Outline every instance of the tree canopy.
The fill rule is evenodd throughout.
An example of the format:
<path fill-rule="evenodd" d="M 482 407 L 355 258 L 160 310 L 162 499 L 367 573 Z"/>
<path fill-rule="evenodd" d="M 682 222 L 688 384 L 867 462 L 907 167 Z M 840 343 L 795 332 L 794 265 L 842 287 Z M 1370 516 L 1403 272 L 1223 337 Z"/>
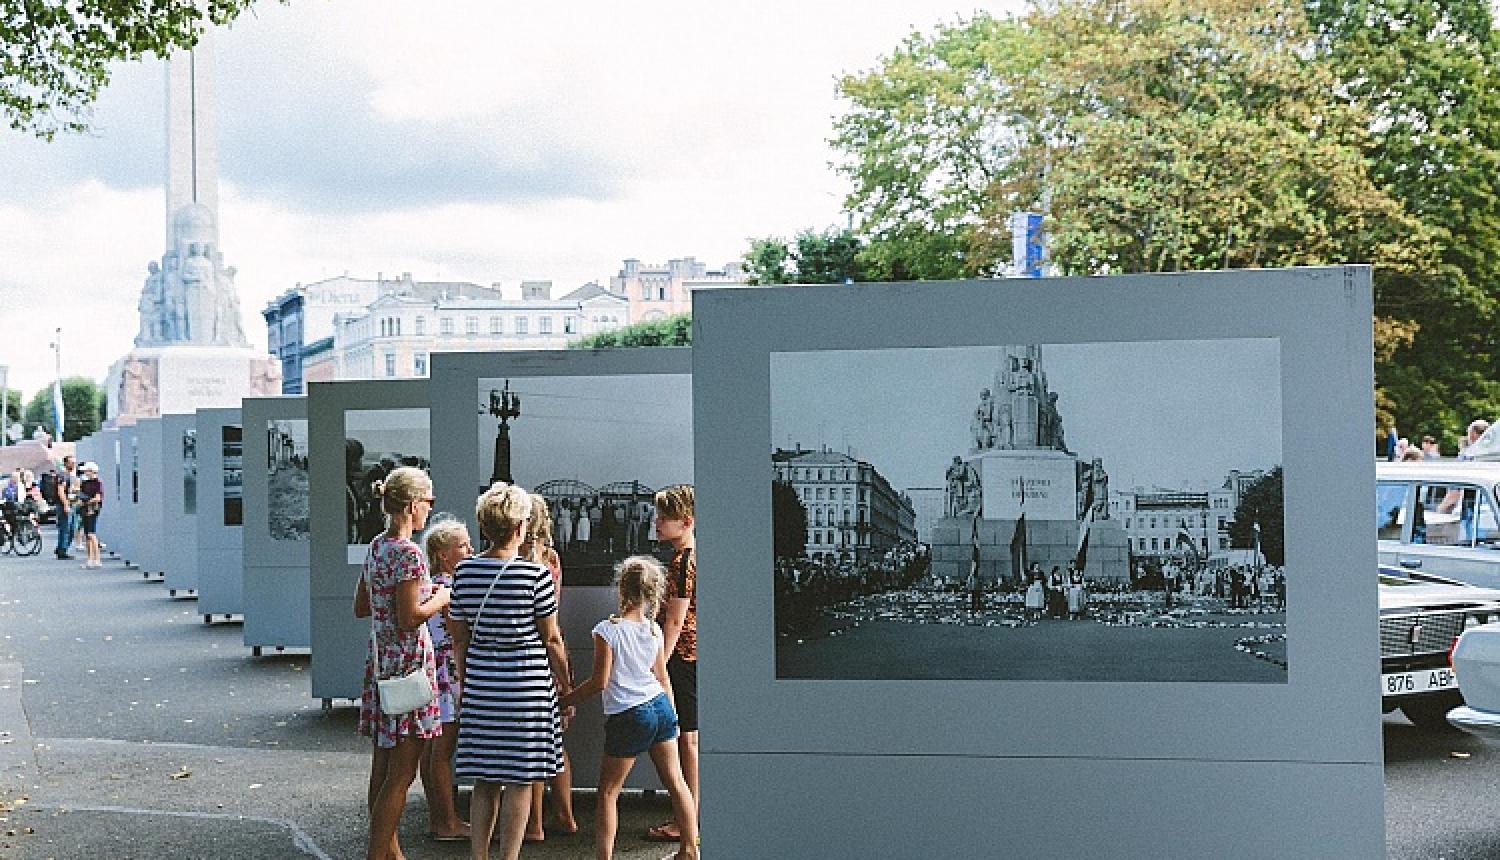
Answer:
<path fill-rule="evenodd" d="M 1485 0 L 1284 0 L 1037 0 L 1022 14 L 1004 19 L 983 14 L 910 36 L 870 70 L 845 76 L 838 85 L 847 110 L 836 120 L 832 142 L 852 189 L 846 202 L 866 243 L 858 260 L 870 278 L 924 279 L 999 275 L 1010 258 L 1009 215 L 1020 210 L 1045 214 L 1051 265 L 1066 275 L 1357 263 L 1376 266 L 1378 402 L 1382 418 L 1414 433 L 1439 429 L 1450 439 L 1469 417 L 1493 415 L 1500 402 L 1493 315 L 1500 282 L 1500 89 L 1495 70 L 1493 24 Z"/>
<path fill-rule="evenodd" d="M 859 255 L 864 243 L 848 228 L 830 228 L 819 232 L 807 227 L 798 233 L 792 242 L 777 236 L 752 239 L 743 260 L 749 283 L 757 285 L 784 284 L 833 284 L 867 280 Z"/>
<path fill-rule="evenodd" d="M 96 432 L 102 424 L 102 390 L 94 381 L 85 377 L 70 377 L 64 379 L 62 385 L 64 412 L 64 431 L 62 441 L 76 441 Z M 24 415 L 24 422 L 28 436 L 38 425 L 55 436 L 51 385 L 36 392 L 27 403 Z"/>
<path fill-rule="evenodd" d="M 11 127 L 49 140 L 59 133 L 87 130 L 91 106 L 110 78 L 112 63 L 139 59 L 147 55 L 166 57 L 174 50 L 194 47 L 207 24 L 226 24 L 252 5 L 253 0 L 117 0 L 81 3 L 64 0 L 0 0 L 0 113 Z"/>
<path fill-rule="evenodd" d="M 666 318 L 639 322 L 631 325 L 581 338 L 569 344 L 569 348 L 586 349 L 628 347 L 668 346 L 686 346 L 691 344 L 692 327 L 691 314 L 680 314 Z"/>

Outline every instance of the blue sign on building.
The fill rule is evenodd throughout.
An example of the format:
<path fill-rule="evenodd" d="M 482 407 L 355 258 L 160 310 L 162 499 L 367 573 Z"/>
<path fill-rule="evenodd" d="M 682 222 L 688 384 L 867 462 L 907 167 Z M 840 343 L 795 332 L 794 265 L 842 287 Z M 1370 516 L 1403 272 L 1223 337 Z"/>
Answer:
<path fill-rule="evenodd" d="M 1046 251 L 1045 235 L 1043 231 L 1043 215 L 1038 213 L 1018 212 L 1012 215 L 1010 221 L 1013 248 L 1014 276 L 1036 278 L 1041 277 Z"/>

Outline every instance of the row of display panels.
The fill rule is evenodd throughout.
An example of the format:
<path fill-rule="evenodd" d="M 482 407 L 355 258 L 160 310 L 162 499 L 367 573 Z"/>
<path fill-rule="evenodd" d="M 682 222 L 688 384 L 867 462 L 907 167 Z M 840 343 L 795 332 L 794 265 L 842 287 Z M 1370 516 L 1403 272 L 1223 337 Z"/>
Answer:
<path fill-rule="evenodd" d="M 568 585 L 563 614 L 574 665 L 588 665 L 588 628 L 612 609 L 612 566 L 631 553 L 667 554 L 654 532 L 653 491 L 678 483 L 697 485 L 703 598 L 705 762 L 836 792 L 821 808 L 882 815 L 880 793 L 865 796 L 814 765 L 842 759 L 851 773 L 896 774 L 906 759 L 917 782 L 982 762 L 972 781 L 1018 798 L 1070 796 L 1084 809 L 1146 810 L 1104 788 L 1138 762 L 1166 772 L 1157 796 L 1204 802 L 1193 786 L 1229 776 L 1267 789 L 1257 804 L 1216 811 L 1211 828 L 1158 843 L 1161 856 L 1185 856 L 1214 837 L 1249 828 L 1248 813 L 1278 818 L 1313 803 L 1351 824 L 1332 854 L 1361 857 L 1374 842 L 1352 831 L 1380 819 L 1377 698 L 1348 667 L 1374 663 L 1374 577 L 1326 575 L 1364 557 L 1352 511 L 1373 478 L 1351 445 L 1368 413 L 1368 271 L 1346 268 L 1145 278 L 706 292 L 696 304 L 694 351 L 672 349 L 435 355 L 431 380 L 312 383 L 310 397 L 247 400 L 242 413 L 243 589 L 248 643 L 260 586 L 278 602 L 265 617 L 305 618 L 315 698 L 358 696 L 367 629 L 349 610 L 365 544 L 382 527 L 370 484 L 401 464 L 429 470 L 441 509 L 473 522 L 474 497 L 494 480 L 507 478 L 547 498 Z M 1280 483 L 1276 532 L 1258 535 L 1266 591 L 1256 611 L 1226 608 L 1211 583 L 1175 612 L 1143 602 L 1138 580 L 1188 562 L 1186 551 L 1153 567 L 1137 549 L 1148 511 L 1121 506 L 1162 490 L 1237 491 L 1241 475 Z M 163 453 L 161 469 L 203 516 L 230 518 L 229 437 L 206 435 L 201 412 L 192 445 L 146 423 L 99 437 L 115 458 L 117 492 L 140 478 L 139 443 L 163 452 L 180 442 L 181 470 Z M 1031 612 L 1025 561 L 1078 560 L 1092 604 L 1083 625 Z M 735 843 L 755 830 L 729 798 L 796 824 L 805 814 L 718 783 L 704 812 Z M 1296 826 L 1232 856 L 1294 856 L 1313 843 L 1328 857 L 1328 834 L 1300 843 Z M 1213 555 L 1214 521 L 1168 523 L 1163 500 L 1163 537 Z M 220 441 L 216 489 L 205 489 L 202 440 Z M 1333 800 L 1316 794 L 1335 769 L 1352 789 Z M 967 805 L 938 797 L 928 821 L 959 814 Z M 1018 827 L 1016 845 L 1047 845 L 1044 828 Z M 846 856 L 844 844 L 879 851 L 866 837 L 847 833 L 830 856 Z M 1080 849 L 1107 844 L 1087 826 L 1069 838 Z M 151 515 L 138 502 L 121 515 L 139 532 Z M 223 494 L 223 507 L 205 508 L 206 492 Z M 973 848 L 962 828 L 952 849 Z"/>

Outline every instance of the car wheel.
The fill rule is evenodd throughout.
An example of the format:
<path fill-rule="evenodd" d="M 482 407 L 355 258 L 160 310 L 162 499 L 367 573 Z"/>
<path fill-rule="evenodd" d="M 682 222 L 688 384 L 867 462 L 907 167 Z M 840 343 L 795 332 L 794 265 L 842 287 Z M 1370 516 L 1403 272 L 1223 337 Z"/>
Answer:
<path fill-rule="evenodd" d="M 1458 732 L 1446 719 L 1447 712 L 1460 704 L 1445 700 L 1436 701 L 1421 701 L 1402 704 L 1400 708 L 1403 714 L 1419 729 L 1430 732 Z"/>

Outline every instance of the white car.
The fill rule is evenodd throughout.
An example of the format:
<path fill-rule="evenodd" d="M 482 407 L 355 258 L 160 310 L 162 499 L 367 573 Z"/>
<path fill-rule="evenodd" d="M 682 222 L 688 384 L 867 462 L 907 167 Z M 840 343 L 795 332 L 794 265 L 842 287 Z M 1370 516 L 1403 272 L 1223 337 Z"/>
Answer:
<path fill-rule="evenodd" d="M 1397 567 L 1488 588 L 1500 588 L 1500 462 L 1442 460 L 1411 462 L 1378 462 L 1375 519 L 1380 565 Z"/>
<path fill-rule="evenodd" d="M 1475 587 L 1407 569 L 1384 567 L 1379 568 L 1379 624 L 1381 659 L 1382 712 L 1400 710 L 1417 727 L 1428 730 L 1449 729 L 1445 718 L 1451 709 L 1466 702 L 1469 689 L 1467 676 L 1455 675 L 1449 656 L 1455 642 L 1465 630 L 1477 629 L 1491 619 L 1500 622 L 1500 591 Z M 1500 631 L 1500 623 L 1490 625 Z"/>
<path fill-rule="evenodd" d="M 1452 658 L 1455 673 L 1463 678 L 1463 695 L 1465 704 L 1450 711 L 1447 718 L 1449 723 L 1455 727 L 1477 735 L 1488 741 L 1500 742 L 1500 623 L 1490 623 L 1465 631 L 1454 648 Z"/>

